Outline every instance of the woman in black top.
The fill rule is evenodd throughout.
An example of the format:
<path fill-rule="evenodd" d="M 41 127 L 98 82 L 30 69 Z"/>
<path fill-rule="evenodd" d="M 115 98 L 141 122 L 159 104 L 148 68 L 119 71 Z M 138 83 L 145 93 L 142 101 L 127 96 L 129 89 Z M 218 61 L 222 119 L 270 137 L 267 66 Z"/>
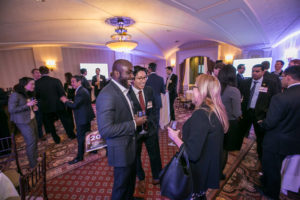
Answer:
<path fill-rule="evenodd" d="M 67 98 L 73 101 L 74 101 L 75 93 L 75 89 L 72 87 L 71 82 L 72 74 L 70 72 L 66 72 L 68 73 L 65 73 L 65 78 L 66 82 L 64 84 L 64 89 L 67 95 Z"/>
<path fill-rule="evenodd" d="M 197 77 L 196 86 L 193 90 L 196 109 L 190 118 L 185 123 L 182 130 L 182 140 L 179 136 L 179 130 L 174 130 L 168 127 L 168 132 L 169 136 L 176 144 L 179 147 L 184 144 L 187 153 L 189 157 L 193 180 L 193 194 L 191 194 L 191 199 L 206 199 L 206 192 L 208 188 L 214 189 L 219 188 L 219 182 L 220 178 L 223 143 L 224 132 L 227 132 L 228 126 L 228 122 L 226 112 L 221 100 L 220 93 L 221 88 L 218 79 L 210 75 L 203 74 L 203 75 Z"/>

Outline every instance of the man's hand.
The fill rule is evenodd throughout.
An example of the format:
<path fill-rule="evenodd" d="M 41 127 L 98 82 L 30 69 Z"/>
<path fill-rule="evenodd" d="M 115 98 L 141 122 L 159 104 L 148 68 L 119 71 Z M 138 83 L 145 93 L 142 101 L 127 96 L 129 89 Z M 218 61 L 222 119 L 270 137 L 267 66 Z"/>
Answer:
<path fill-rule="evenodd" d="M 147 120 L 147 116 L 145 116 L 139 117 L 135 116 L 135 119 L 134 119 L 136 123 L 137 126 L 140 126 L 144 124 Z"/>
<path fill-rule="evenodd" d="M 66 96 L 62 96 L 60 99 L 63 103 L 67 102 L 68 100 Z"/>

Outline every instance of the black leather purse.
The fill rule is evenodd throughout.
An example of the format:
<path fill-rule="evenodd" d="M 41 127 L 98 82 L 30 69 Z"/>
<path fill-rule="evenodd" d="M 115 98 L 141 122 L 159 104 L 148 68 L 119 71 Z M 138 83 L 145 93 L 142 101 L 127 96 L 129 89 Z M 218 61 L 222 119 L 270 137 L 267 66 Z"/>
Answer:
<path fill-rule="evenodd" d="M 192 194 L 193 188 L 192 176 L 189 162 L 187 154 L 185 151 L 185 149 L 184 145 L 182 145 L 179 151 L 174 156 L 171 160 L 164 168 L 161 172 L 160 175 L 160 185 L 161 195 L 169 198 L 173 200 L 180 200 L 187 199 Z"/>

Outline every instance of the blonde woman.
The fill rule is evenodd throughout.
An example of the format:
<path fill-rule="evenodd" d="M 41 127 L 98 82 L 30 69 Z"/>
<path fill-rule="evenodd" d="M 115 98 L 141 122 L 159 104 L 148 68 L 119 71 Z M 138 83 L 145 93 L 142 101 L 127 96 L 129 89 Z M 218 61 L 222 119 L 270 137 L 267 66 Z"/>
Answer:
<path fill-rule="evenodd" d="M 203 74 L 197 77 L 196 82 L 196 86 L 193 90 L 194 94 L 194 102 L 196 106 L 196 109 L 190 118 L 184 123 L 182 130 L 182 140 L 179 136 L 179 130 L 174 130 L 168 127 L 168 136 L 174 141 L 179 148 L 184 144 L 187 153 L 189 157 L 193 180 L 193 194 L 191 194 L 191 199 L 206 199 L 206 192 L 208 188 L 214 189 L 219 188 L 219 182 L 221 170 L 223 146 L 223 138 L 229 127 L 226 111 L 221 99 L 220 94 L 221 87 L 219 81 L 214 76 Z"/>

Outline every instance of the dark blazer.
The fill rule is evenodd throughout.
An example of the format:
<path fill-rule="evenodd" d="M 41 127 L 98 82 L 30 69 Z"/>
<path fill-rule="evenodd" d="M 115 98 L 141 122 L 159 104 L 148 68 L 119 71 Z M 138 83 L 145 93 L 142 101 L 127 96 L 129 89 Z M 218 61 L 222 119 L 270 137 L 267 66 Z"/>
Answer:
<path fill-rule="evenodd" d="M 89 92 L 90 94 L 92 89 L 88 81 L 85 77 L 86 76 L 82 76 L 82 81 L 81 79 L 82 83 L 82 86 L 88 90 Z"/>
<path fill-rule="evenodd" d="M 155 117 L 155 113 L 157 111 L 153 108 L 155 108 L 155 104 L 152 87 L 146 86 L 145 87 L 143 90 L 145 98 L 145 102 L 146 110 L 147 122 L 148 130 L 149 135 L 156 134 L 157 124 Z M 132 86 L 129 91 L 129 94 L 131 98 L 133 104 L 134 110 L 134 114 L 138 113 L 137 112 L 142 110 L 139 102 L 132 88 Z M 141 127 L 137 127 L 137 132 L 139 132 L 142 130 Z M 152 103 L 152 107 L 151 105 Z"/>
<path fill-rule="evenodd" d="M 263 86 L 268 88 L 268 90 L 265 94 L 265 92 L 259 92 L 255 108 L 255 115 L 258 120 L 260 120 L 265 119 L 272 96 L 273 96 L 278 93 L 278 89 L 276 87 L 273 83 L 274 82 L 267 79 L 263 78 L 262 85 Z M 241 82 L 240 91 L 243 99 L 242 104 L 242 110 L 243 114 L 245 114 L 247 110 L 247 106 L 249 101 L 250 95 L 250 91 L 252 80 L 252 78 L 244 80 Z"/>
<path fill-rule="evenodd" d="M 174 98 L 178 96 L 177 93 L 177 82 L 178 78 L 177 75 L 173 74 L 172 74 L 170 79 L 171 81 L 168 86 L 169 95 L 170 97 L 174 97 Z"/>
<path fill-rule="evenodd" d="M 192 115 L 185 123 L 182 130 L 183 139 L 186 151 L 191 162 L 191 168 L 193 176 L 193 183 L 194 191 L 205 191 L 209 188 L 219 188 L 219 184 L 221 169 L 221 160 L 223 148 L 223 143 L 224 133 L 223 128 L 220 122 L 214 113 L 209 116 L 208 112 L 202 109 L 197 109 Z"/>
<path fill-rule="evenodd" d="M 93 111 L 90 99 L 90 95 L 89 92 L 83 87 L 81 85 L 77 92 L 74 99 L 74 102 L 67 101 L 66 104 L 66 106 L 71 108 L 74 112 L 74 114 L 76 125 L 82 125 L 90 123 L 95 117 L 95 115 Z"/>
<path fill-rule="evenodd" d="M 155 105 L 158 107 L 156 108 L 160 108 L 162 107 L 161 94 L 161 93 L 165 94 L 165 88 L 163 78 L 159 76 L 155 73 L 151 73 L 148 77 L 146 84 L 146 86 L 150 86 L 153 90 L 155 101 Z"/>
<path fill-rule="evenodd" d="M 97 83 L 96 85 L 97 80 L 97 76 L 95 76 L 97 75 L 93 76 L 92 80 L 92 84 L 95 88 L 95 90 L 100 90 L 101 91 L 106 84 L 106 80 L 105 76 L 101 75 L 100 74 L 100 79 L 102 79 L 102 81 L 100 81 L 100 87 L 99 89 Z"/>
<path fill-rule="evenodd" d="M 67 98 L 73 101 L 74 101 L 75 91 L 75 90 L 72 86 L 67 83 L 64 84 L 64 89 L 67 95 Z"/>
<path fill-rule="evenodd" d="M 241 83 L 244 79 L 238 72 L 237 74 L 237 87 L 239 88 Z"/>
<path fill-rule="evenodd" d="M 267 70 L 264 74 L 264 78 L 270 80 L 268 81 L 272 81 L 273 83 L 274 86 L 275 84 L 275 89 L 277 90 L 276 93 L 280 93 L 282 89 L 281 82 L 278 75 L 277 75 L 273 73 L 269 73 Z"/>
<path fill-rule="evenodd" d="M 60 80 L 49 76 L 43 76 L 35 82 L 35 87 L 36 97 L 39 102 L 40 109 L 42 113 L 50 113 L 60 111 L 65 109 L 65 108 L 64 104 L 60 101 L 60 97 L 65 95 L 64 89 L 62 84 Z"/>
<path fill-rule="evenodd" d="M 27 103 L 27 99 L 22 94 L 15 92 L 10 95 L 8 103 L 8 110 L 10 114 L 10 120 L 17 124 L 27 124 L 31 121 L 30 116 L 30 107 L 26 105 Z"/>
<path fill-rule="evenodd" d="M 0 113 L 4 113 L 5 112 L 4 110 L 4 106 L 7 105 L 8 101 L 8 97 L 5 91 L 1 88 L 0 89 Z"/>
<path fill-rule="evenodd" d="M 100 134 L 106 141 L 107 145 L 108 157 L 108 161 L 109 165 L 116 167 L 126 167 L 131 165 L 135 162 L 136 150 L 135 125 L 133 121 L 133 117 L 130 110 L 130 106 L 128 105 L 127 101 L 122 92 L 114 82 L 110 80 L 110 82 L 101 92 L 98 96 L 96 103 L 96 108 L 98 128 Z"/>
<path fill-rule="evenodd" d="M 269 151 L 281 154 L 282 155 L 287 155 L 300 154 L 300 131 L 299 127 L 300 119 L 300 85 L 296 85 L 289 88 L 282 93 L 278 94 L 273 97 L 268 111 L 267 116 L 263 123 L 263 126 L 266 130 L 266 134 L 264 138 L 263 144 L 263 148 Z"/>

